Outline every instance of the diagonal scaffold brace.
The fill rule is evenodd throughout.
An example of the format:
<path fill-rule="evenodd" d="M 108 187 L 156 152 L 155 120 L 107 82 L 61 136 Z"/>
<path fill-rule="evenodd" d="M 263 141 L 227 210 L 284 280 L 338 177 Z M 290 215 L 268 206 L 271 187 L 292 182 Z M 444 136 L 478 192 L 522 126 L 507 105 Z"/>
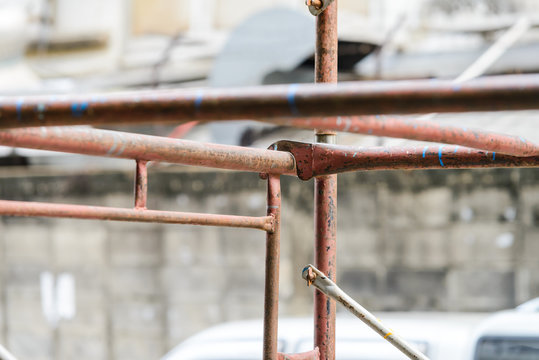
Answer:
<path fill-rule="evenodd" d="M 354 300 L 341 289 L 330 279 L 320 271 L 312 265 L 307 265 L 302 272 L 302 276 L 307 282 L 309 286 L 313 284 L 316 288 L 327 296 L 342 304 L 349 311 L 362 321 L 409 358 L 416 360 L 429 360 L 426 356 L 417 350 L 387 327 L 371 313 Z"/>

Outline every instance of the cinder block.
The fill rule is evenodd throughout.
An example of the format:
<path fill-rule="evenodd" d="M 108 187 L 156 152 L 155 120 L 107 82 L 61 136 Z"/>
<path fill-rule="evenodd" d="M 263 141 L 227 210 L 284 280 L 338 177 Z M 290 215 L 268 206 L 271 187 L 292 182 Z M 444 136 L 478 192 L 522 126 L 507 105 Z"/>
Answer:
<path fill-rule="evenodd" d="M 513 271 L 486 269 L 463 269 L 451 271 L 449 298 L 453 310 L 480 311 L 494 311 L 514 307 L 515 291 L 515 275 Z"/>
<path fill-rule="evenodd" d="M 48 265 L 51 259 L 50 231 L 47 227 L 41 226 L 31 223 L 23 225 L 19 223 L 4 227 L 5 258 L 8 263 L 28 264 L 37 265 Z"/>
<path fill-rule="evenodd" d="M 386 294 L 383 300 L 386 304 L 385 308 L 389 310 L 398 310 L 402 311 L 415 310 L 441 310 L 445 309 L 447 305 L 446 272 L 441 270 L 434 270 L 430 271 L 422 270 L 415 271 L 406 269 L 394 269 L 387 271 Z"/>
<path fill-rule="evenodd" d="M 52 332 L 44 333 L 30 330 L 19 330 L 13 329 L 9 331 L 7 349 L 19 359 L 32 360 L 49 360 L 53 358 L 53 336 Z"/>
<path fill-rule="evenodd" d="M 65 333 L 61 332 L 56 347 L 56 352 L 57 356 L 56 359 L 61 360 L 74 360 L 72 359 L 83 360 L 107 359 L 108 355 L 107 347 L 108 345 L 107 340 L 104 334 L 93 336 L 77 336 L 70 333 Z"/>
<path fill-rule="evenodd" d="M 451 250 L 450 255 L 452 264 L 459 266 L 483 266 L 503 268 L 509 268 L 516 264 L 517 249 L 522 240 L 518 237 L 516 229 L 513 224 L 476 224 L 455 225 L 450 231 L 450 242 Z"/>
<path fill-rule="evenodd" d="M 112 295 L 118 299 L 127 299 L 144 296 L 149 297 L 158 297 L 161 293 L 161 272 L 159 267 L 115 267 L 110 270 L 109 288 Z"/>
<path fill-rule="evenodd" d="M 266 236 L 263 232 L 250 229 L 227 229 L 229 228 L 220 230 L 220 233 L 221 248 L 225 266 L 238 267 L 250 266 L 255 271 L 260 268 L 261 264 L 264 264 L 265 258 L 265 245 Z"/>
<path fill-rule="evenodd" d="M 539 186 L 529 186 L 521 188 L 520 200 L 521 198 L 522 219 L 524 224 L 530 227 L 539 227 Z"/>
<path fill-rule="evenodd" d="M 114 339 L 113 353 L 114 359 L 146 360 L 149 359 L 160 359 L 165 353 L 165 346 L 164 341 L 161 337 L 149 336 L 116 335 L 115 334 Z"/>
<path fill-rule="evenodd" d="M 452 193 L 450 188 L 442 187 L 444 188 L 434 188 L 422 191 L 418 193 L 406 192 L 380 192 L 387 197 L 384 201 L 383 218 L 385 223 L 381 224 L 383 226 L 397 229 L 406 228 L 428 227 L 432 228 L 445 226 L 450 222 L 451 216 Z"/>
<path fill-rule="evenodd" d="M 337 253 L 338 263 L 340 266 L 349 267 L 364 268 L 369 267 L 373 268 L 380 264 L 382 260 L 381 253 L 383 246 L 381 242 L 380 235 L 376 229 L 360 227 L 353 228 L 350 223 L 348 226 L 339 228 L 337 247 Z"/>
<path fill-rule="evenodd" d="M 228 270 L 224 267 L 205 267 L 168 267 L 163 270 L 163 283 L 166 288 L 166 294 L 169 302 L 186 302 L 190 301 L 194 298 L 218 302 L 221 298 Z"/>
<path fill-rule="evenodd" d="M 139 300 L 123 301 L 115 300 L 112 305 L 113 312 L 112 315 L 112 328 L 115 335 L 129 334 L 135 336 L 161 337 L 164 333 L 164 309 L 162 303 L 155 301 L 143 301 Z"/>
<path fill-rule="evenodd" d="M 225 245 L 219 235 L 222 229 L 214 227 L 168 225 L 164 227 L 163 237 L 164 245 L 164 255 L 166 264 L 173 266 L 193 266 L 216 265 L 224 264 L 224 258 L 223 253 Z"/>
<path fill-rule="evenodd" d="M 160 228 L 152 224 L 114 224 L 114 226 L 109 226 L 109 235 L 110 261 L 113 266 L 159 266 L 162 262 L 163 258 L 162 253 L 162 241 Z"/>
<path fill-rule="evenodd" d="M 41 302 L 41 295 L 39 291 L 39 287 L 29 288 L 31 287 L 21 287 L 9 286 L 6 291 L 6 306 L 7 310 L 6 319 L 7 325 L 10 333 L 15 330 L 20 331 L 24 331 L 46 333 L 50 330 L 50 325 L 43 314 Z"/>
<path fill-rule="evenodd" d="M 366 228 L 366 227 L 379 225 L 380 220 L 378 216 L 380 203 L 378 201 L 377 193 L 375 187 L 362 187 L 353 189 L 344 189 L 338 198 L 338 227 L 340 228 L 354 226 Z"/>
<path fill-rule="evenodd" d="M 511 222 L 507 215 L 509 212 L 516 211 L 517 205 L 510 195 L 509 189 L 492 187 L 490 188 L 483 188 L 479 187 L 469 192 L 459 193 L 455 200 L 455 218 L 460 222 L 484 222 L 488 223 Z"/>
<path fill-rule="evenodd" d="M 73 221 L 62 226 L 57 226 L 53 227 L 50 235 L 52 239 L 54 248 L 54 258 L 57 266 L 89 266 L 87 265 L 102 266 L 106 258 L 106 230 L 102 225 L 77 222 Z"/>
<path fill-rule="evenodd" d="M 394 231 L 386 230 L 383 242 L 383 263 L 390 267 L 406 267 L 410 269 L 444 269 L 448 264 L 448 259 L 447 255 L 450 247 L 448 235 L 446 229 L 424 229 L 420 228 L 417 230 L 406 230 Z"/>

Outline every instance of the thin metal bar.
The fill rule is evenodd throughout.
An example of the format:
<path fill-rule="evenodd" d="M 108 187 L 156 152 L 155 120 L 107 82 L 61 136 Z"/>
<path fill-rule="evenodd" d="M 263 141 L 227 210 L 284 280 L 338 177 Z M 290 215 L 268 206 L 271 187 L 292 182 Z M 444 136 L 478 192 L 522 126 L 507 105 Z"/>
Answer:
<path fill-rule="evenodd" d="M 321 292 L 339 302 L 349 311 L 357 317 L 377 333 L 409 358 L 416 360 L 429 360 L 426 356 L 414 348 L 403 339 L 396 335 L 392 330 L 387 327 L 372 314 L 349 296 L 341 289 L 328 277 L 315 267 L 310 264 L 302 270 L 302 276 L 308 283 L 308 285 L 313 285 Z"/>
<path fill-rule="evenodd" d="M 182 89 L 145 92 L 119 93 L 107 95 L 0 97 L 0 128 L 50 125 L 141 123 L 232 120 L 284 117 L 308 117 L 418 113 L 539 109 L 539 74 L 529 75 L 510 75 L 482 78 L 459 84 L 444 80 L 426 80 L 379 82 L 348 82 L 337 85 L 329 84 L 277 85 L 229 89 L 186 90 Z M 320 16 L 327 16 L 328 9 Z"/>
<path fill-rule="evenodd" d="M 298 177 L 306 181 L 313 177 L 352 171 L 377 170 L 451 169 L 472 168 L 499 168 L 522 167 L 539 167 L 539 156 L 523 157 L 517 157 L 474 149 L 456 146 L 395 147 L 355 147 L 324 144 L 314 144 L 286 141 L 281 141 L 272 145 L 276 149 L 291 152 L 294 156 L 297 163 Z"/>
<path fill-rule="evenodd" d="M 81 127 L 42 127 L 40 128 L 24 128 L 0 131 L 0 145 L 57 151 L 89 155 L 103 156 L 151 161 L 160 161 L 181 164 L 235 170 L 248 171 L 261 173 L 294 174 L 295 166 L 293 157 L 289 153 L 268 150 L 216 144 L 211 144 L 161 137 L 85 128 Z"/>
<path fill-rule="evenodd" d="M 309 129 L 323 129 L 353 133 L 434 142 L 464 146 L 504 154 L 516 156 L 532 156 L 539 155 L 539 146 L 521 137 L 507 135 L 465 127 L 448 126 L 440 125 L 434 122 L 383 116 L 354 116 L 356 117 L 283 119 L 277 120 L 278 124 Z"/>
<path fill-rule="evenodd" d="M 315 264 L 326 272 L 331 278 L 336 279 L 336 252 L 337 188 L 337 175 L 322 176 L 315 179 L 314 192 L 315 241 L 314 258 Z M 316 19 L 315 79 L 315 83 L 338 83 L 338 42 L 337 17 L 338 2 L 334 0 Z M 317 292 L 314 296 L 314 346 L 319 348 L 321 360 L 335 360 L 335 325 L 336 303 L 325 295 Z M 316 129 L 316 143 L 336 143 L 336 137 L 334 132 L 321 129 Z"/>
<path fill-rule="evenodd" d="M 141 160 L 137 160 L 136 163 L 135 188 L 135 209 L 146 209 L 147 203 L 147 161 Z"/>
<path fill-rule="evenodd" d="M 190 213 L 136 209 L 115 208 L 79 205 L 13 201 L 0 200 L 0 215 L 9 216 L 27 216 L 103 220 L 157 223 L 214 226 L 259 229 L 267 232 L 274 230 L 274 218 L 270 216 L 260 217 L 253 217 L 225 215 Z"/>
<path fill-rule="evenodd" d="M 265 282 L 264 313 L 264 325 L 263 356 L 263 360 L 277 360 L 278 338 L 279 272 L 280 244 L 281 189 L 280 186 L 280 179 L 278 175 L 269 175 L 268 179 L 267 200 L 267 215 L 273 219 L 273 230 L 267 232 L 266 241 Z"/>

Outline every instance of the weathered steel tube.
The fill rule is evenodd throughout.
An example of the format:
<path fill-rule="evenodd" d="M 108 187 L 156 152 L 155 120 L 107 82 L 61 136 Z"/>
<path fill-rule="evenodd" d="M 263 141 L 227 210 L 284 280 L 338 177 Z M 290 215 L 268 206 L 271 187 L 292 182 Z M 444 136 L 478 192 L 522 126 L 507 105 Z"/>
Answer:
<path fill-rule="evenodd" d="M 263 360 L 277 360 L 278 340 L 278 322 L 279 288 L 280 239 L 281 197 L 280 179 L 278 175 L 269 175 L 268 179 L 267 198 L 267 215 L 273 219 L 273 229 L 267 233 L 266 238 L 265 280 L 264 314 Z"/>
<path fill-rule="evenodd" d="M 115 208 L 79 205 L 42 203 L 0 200 L 0 215 L 7 216 L 27 216 L 84 219 L 97 220 L 106 220 L 136 222 L 179 224 L 229 227 L 258 229 L 268 232 L 274 229 L 274 219 L 272 216 L 258 217 L 254 217 L 177 212 L 136 209 Z"/>
<path fill-rule="evenodd" d="M 290 152 L 296 157 L 298 177 L 306 181 L 313 177 L 352 171 L 371 170 L 398 170 L 433 169 L 486 168 L 531 167 L 539 167 L 539 156 L 519 157 L 457 146 L 391 147 L 370 147 L 366 148 L 321 144 L 314 144 L 286 141 L 280 141 L 272 146 L 276 149 Z"/>
<path fill-rule="evenodd" d="M 337 268 L 336 261 L 337 230 L 336 226 L 337 212 L 337 175 L 329 175 L 315 178 L 314 191 L 314 221 L 315 229 L 314 260 L 316 265 L 325 271 L 335 281 Z M 334 0 L 316 19 L 315 77 L 315 83 L 338 83 L 338 1 Z M 335 339 L 336 303 L 330 298 L 317 291 L 314 295 L 314 346 L 319 348 L 321 360 L 335 360 Z M 335 132 L 324 129 L 316 129 L 316 143 L 333 143 L 337 141 Z"/>
<path fill-rule="evenodd" d="M 282 125 L 311 129 L 323 129 L 353 133 L 434 142 L 464 146 L 514 156 L 534 156 L 539 155 L 539 146 L 521 137 L 507 135 L 465 127 L 448 126 L 440 125 L 434 122 L 383 116 L 354 116 L 355 117 L 320 118 L 278 119 L 274 121 Z"/>
<path fill-rule="evenodd" d="M 146 209 L 147 201 L 147 161 L 141 160 L 137 160 L 136 163 L 135 186 L 135 209 Z"/>
<path fill-rule="evenodd" d="M 313 265 L 309 265 L 302 270 L 302 277 L 307 281 L 309 285 L 313 285 L 321 292 L 335 300 L 341 303 L 344 307 L 396 348 L 410 359 L 415 360 L 429 360 L 425 355 L 420 352 L 386 326 L 371 313 L 354 300 L 340 288 L 328 277 Z"/>
<path fill-rule="evenodd" d="M 58 125 L 140 123 L 232 120 L 283 117 L 308 117 L 412 113 L 482 111 L 530 109 L 539 109 L 539 75 L 508 75 L 495 77 L 486 77 L 459 84 L 444 80 L 423 80 L 388 82 L 350 82 L 338 84 L 323 84 L 281 85 L 226 89 L 186 90 L 181 89 L 146 92 L 121 93 L 102 95 L 46 96 L 0 97 L 0 128 Z M 321 16 L 330 11 L 329 7 Z"/>
<path fill-rule="evenodd" d="M 0 145 L 57 151 L 79 154 L 164 162 L 224 169 L 281 174 L 294 174 L 295 167 L 293 157 L 287 153 L 260 149 L 205 143 L 161 137 L 76 127 L 42 127 L 40 128 L 24 128 L 0 131 Z"/>

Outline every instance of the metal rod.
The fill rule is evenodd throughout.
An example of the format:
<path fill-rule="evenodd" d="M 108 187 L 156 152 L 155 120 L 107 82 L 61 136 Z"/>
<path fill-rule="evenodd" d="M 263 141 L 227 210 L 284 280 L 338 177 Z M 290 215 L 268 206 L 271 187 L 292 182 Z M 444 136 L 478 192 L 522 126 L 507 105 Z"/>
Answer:
<path fill-rule="evenodd" d="M 521 137 L 507 135 L 465 127 L 449 126 L 440 125 L 433 122 L 382 116 L 355 116 L 355 117 L 282 119 L 274 121 L 282 125 L 311 129 L 323 129 L 370 135 L 443 143 L 463 146 L 516 156 L 534 156 L 539 155 L 539 146 Z"/>
<path fill-rule="evenodd" d="M 278 85 L 228 89 L 187 90 L 182 89 L 145 92 L 120 93 L 101 95 L 2 97 L 0 101 L 0 128 L 51 125 L 141 123 L 232 120 L 284 117 L 306 117 L 418 113 L 539 109 L 539 75 L 506 75 L 495 77 L 486 77 L 459 84 L 444 80 L 426 80 L 379 82 L 348 82 L 337 85 L 331 84 Z M 335 2 L 320 16 L 326 16 Z"/>
<path fill-rule="evenodd" d="M 375 170 L 397 170 L 438 169 L 531 167 L 539 167 L 539 156 L 523 157 L 517 157 L 463 147 L 442 145 L 436 146 L 412 147 L 356 147 L 321 144 L 312 144 L 288 141 L 279 141 L 272 146 L 276 149 L 291 152 L 295 157 L 297 165 L 298 177 L 305 180 L 318 176 L 352 171 Z"/>
<path fill-rule="evenodd" d="M 216 226 L 257 229 L 265 231 L 272 231 L 274 228 L 274 218 L 270 216 L 260 217 L 253 217 L 225 215 L 190 213 L 136 209 L 115 208 L 79 205 L 42 203 L 0 200 L 0 215 L 9 216 L 27 216 L 103 220 L 157 223 Z"/>
<path fill-rule="evenodd" d="M 80 154 L 152 161 L 160 161 L 181 164 L 235 170 L 283 174 L 294 174 L 295 166 L 293 157 L 288 153 L 268 150 L 216 144 L 211 144 L 153 136 L 77 127 L 43 127 L 39 128 L 24 128 L 0 131 L 0 145 L 57 151 Z"/>
<path fill-rule="evenodd" d="M 147 203 L 147 161 L 141 160 L 137 160 L 136 163 L 135 188 L 135 209 L 146 209 Z"/>
<path fill-rule="evenodd" d="M 314 194 L 315 241 L 314 258 L 315 264 L 328 274 L 332 279 L 336 280 L 336 246 L 337 192 L 337 174 L 315 178 Z M 338 42 L 337 17 L 338 2 L 334 0 L 316 19 L 315 79 L 315 83 L 338 83 Z M 335 360 L 335 325 L 336 303 L 321 293 L 314 293 L 314 346 L 319 348 L 321 360 Z M 336 143 L 336 138 L 335 132 L 321 129 L 316 129 L 316 143 Z"/>
<path fill-rule="evenodd" d="M 0 359 L 3 360 L 16 360 L 16 358 L 6 349 L 1 345 L 0 346 Z"/>
<path fill-rule="evenodd" d="M 264 311 L 264 325 L 263 356 L 263 360 L 277 360 L 278 338 L 279 273 L 280 243 L 281 196 L 280 179 L 278 175 L 269 175 L 268 179 L 267 198 L 267 215 L 273 219 L 273 230 L 267 232 L 266 241 L 265 282 Z"/>
<path fill-rule="evenodd" d="M 321 292 L 342 304 L 349 311 L 357 317 L 377 333 L 409 358 L 417 360 L 429 360 L 426 356 L 414 348 L 403 339 L 397 335 L 392 330 L 387 327 L 371 313 L 354 300 L 341 289 L 328 277 L 314 266 L 309 265 L 302 270 L 302 276 L 308 283 L 308 285 L 313 285 Z"/>

